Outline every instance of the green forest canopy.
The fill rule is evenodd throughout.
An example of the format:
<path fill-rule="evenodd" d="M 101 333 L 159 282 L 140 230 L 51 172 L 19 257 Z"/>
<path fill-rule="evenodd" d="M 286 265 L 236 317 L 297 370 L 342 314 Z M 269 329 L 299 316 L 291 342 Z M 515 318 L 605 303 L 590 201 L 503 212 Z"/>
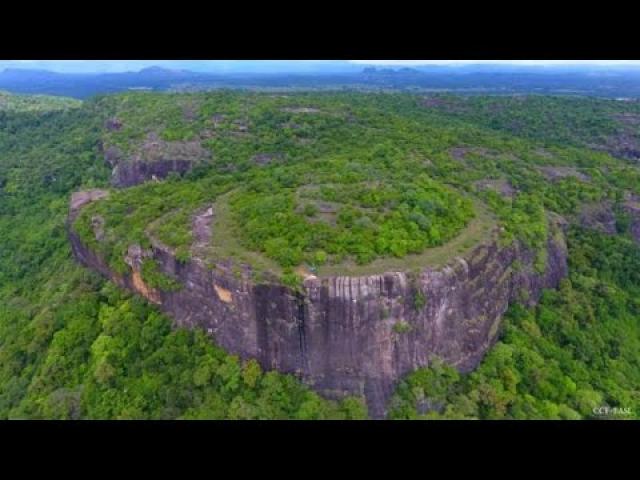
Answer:
<path fill-rule="evenodd" d="M 545 209 L 565 215 L 575 214 L 582 204 L 614 197 L 615 190 L 638 190 L 639 171 L 607 154 L 554 142 L 544 144 L 495 131 L 480 121 L 472 123 L 424 106 L 421 98 L 409 95 L 325 94 L 274 95 L 250 93 L 219 92 L 207 94 L 127 94 L 98 99 L 95 105 L 121 126 L 101 132 L 104 145 L 116 146 L 123 152 L 139 152 L 151 132 L 168 142 L 200 142 L 214 158 L 209 165 L 199 165 L 184 179 L 174 178 L 173 183 L 151 183 L 114 193 L 109 199 L 87 207 L 76 226 L 85 240 L 101 252 L 116 271 L 124 269 L 123 254 L 131 243 L 149 244 L 147 229 L 153 223 L 154 234 L 186 259 L 193 241 L 191 219 L 194 212 L 207 205 L 214 205 L 217 235 L 228 242 L 210 248 L 212 261 L 231 256 L 253 263 L 254 268 L 288 276 L 301 263 L 323 271 L 323 264 L 338 272 L 340 265 L 366 265 L 378 259 L 405 257 L 448 242 L 462 232 L 481 208 L 488 207 L 505 230 L 505 242 L 519 240 L 541 251 L 548 230 Z M 99 245 L 94 240 L 90 220 L 97 214 L 105 218 L 106 240 Z M 593 111 L 576 100 L 575 115 L 582 119 Z M 552 112 L 566 112 L 566 108 L 555 108 L 556 99 L 549 99 Z M 501 185 L 520 193 L 516 195 L 501 194 Z M 560 172 L 552 183 L 548 179 L 554 171 Z M 545 267 L 541 252 L 537 267 Z M 535 116 L 531 122 L 539 130 Z"/>
<path fill-rule="evenodd" d="M 331 261 L 331 244 L 315 245 L 295 229 L 283 237 L 278 222 L 263 224 L 259 205 L 276 185 L 284 213 L 293 213 L 304 223 L 318 214 L 317 202 L 333 202 L 356 211 L 341 224 L 354 238 L 344 238 L 344 253 L 366 262 L 373 255 L 402 254 L 420 246 L 377 248 L 375 235 L 368 250 L 349 249 L 360 241 L 367 246 L 366 219 L 359 237 L 353 225 L 372 209 L 384 218 L 389 202 L 395 202 L 401 217 L 389 217 L 390 229 L 419 229 L 425 213 L 400 207 L 444 200 L 443 218 L 458 219 L 451 236 L 469 220 L 475 202 L 485 203 L 505 229 L 505 241 L 517 239 L 539 247 L 546 233 L 545 209 L 571 217 L 583 203 L 620 199 L 623 191 L 639 192 L 638 166 L 580 146 L 564 146 L 554 138 L 553 123 L 541 122 L 536 109 L 519 109 L 522 123 L 535 126 L 535 135 L 498 131 L 483 118 L 457 118 L 425 107 L 412 95 L 304 94 L 277 97 L 247 93 L 220 92 L 194 95 L 128 94 L 92 99 L 74 108 L 0 109 L 0 418 L 362 418 L 367 414 L 361 399 L 349 398 L 339 403 L 324 400 L 290 376 L 261 371 L 256 362 L 242 362 L 213 345 L 202 333 L 170 328 L 170 321 L 151 306 L 114 288 L 72 261 L 64 224 L 71 192 L 84 188 L 108 186 L 109 174 L 98 147 L 102 141 L 133 150 L 151 128 L 168 141 L 183 141 L 206 135 L 209 120 L 220 113 L 220 132 L 201 141 L 215 154 L 211 165 L 180 178 L 123 190 L 92 207 L 106 215 L 112 261 L 116 262 L 126 242 L 147 242 L 144 230 L 153 221 L 175 210 L 190 212 L 247 181 L 247 186 L 228 199 L 231 213 L 247 220 L 236 225 L 251 235 L 244 247 L 267 252 L 281 237 L 308 262 Z M 511 308 L 500 341 L 475 372 L 465 376 L 438 364 L 410 375 L 399 387 L 392 404 L 391 418 L 591 418 L 596 405 L 638 408 L 639 250 L 623 229 L 614 237 L 574 229 L 570 238 L 570 276 L 557 292 L 547 292 L 537 309 Z M 562 108 L 578 118 L 577 129 L 613 109 L 634 108 L 611 101 L 585 108 L 587 100 L 571 99 Z M 190 244 L 189 214 L 168 216 L 171 228 L 159 229 L 164 241 L 178 247 Z M 574 168 L 587 177 L 567 176 L 549 182 L 541 167 Z M 518 192 L 512 197 L 481 186 L 486 179 L 508 183 Z M 252 160 L 260 153 L 281 154 L 265 167 Z M 115 116 L 126 126 L 118 131 L 105 131 L 105 122 Z M 232 122 L 239 120 L 249 126 L 246 134 Z M 553 104 L 558 100 L 540 97 L 535 102 Z M 405 186 L 416 184 L 415 192 L 408 196 Z M 303 106 L 323 113 L 300 113 Z M 383 189 L 371 189 L 371 181 L 384 185 Z M 447 208 L 452 200 L 462 208 Z"/>

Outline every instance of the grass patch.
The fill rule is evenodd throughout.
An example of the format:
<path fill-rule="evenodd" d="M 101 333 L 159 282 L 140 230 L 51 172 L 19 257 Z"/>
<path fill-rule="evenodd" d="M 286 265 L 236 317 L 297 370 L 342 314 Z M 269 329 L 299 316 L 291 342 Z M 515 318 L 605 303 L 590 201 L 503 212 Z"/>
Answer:
<path fill-rule="evenodd" d="M 217 198 L 213 208 L 214 212 L 214 217 L 212 225 L 212 236 L 210 247 L 206 252 L 206 260 L 217 262 L 227 260 L 231 258 L 238 262 L 248 264 L 255 270 L 255 274 L 260 277 L 265 273 L 269 272 L 279 277 L 283 275 L 283 270 L 277 263 L 258 252 L 250 251 L 243 247 L 238 240 L 238 227 L 233 220 L 228 201 L 233 192 L 229 192 Z"/>

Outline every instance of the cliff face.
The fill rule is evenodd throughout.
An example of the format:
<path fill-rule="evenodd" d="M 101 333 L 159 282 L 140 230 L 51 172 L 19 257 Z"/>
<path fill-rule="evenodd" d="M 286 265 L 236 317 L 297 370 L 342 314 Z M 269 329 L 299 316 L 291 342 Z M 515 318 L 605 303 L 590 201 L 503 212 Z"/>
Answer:
<path fill-rule="evenodd" d="M 172 171 L 181 175 L 187 172 L 200 162 L 205 162 L 210 159 L 211 154 L 203 148 L 199 140 L 187 141 L 164 141 L 152 131 L 140 144 L 135 145 L 130 153 L 124 154 L 118 147 L 101 144 L 105 161 L 112 169 L 112 182 L 113 186 L 122 188 L 136 185 L 154 179 L 160 180 L 166 178 Z M 117 120 L 113 119 L 108 122 L 107 129 L 114 130 L 108 125 L 113 125 Z"/>
<path fill-rule="evenodd" d="M 428 365 L 432 356 L 436 355 L 463 371 L 473 369 L 496 339 L 502 316 L 511 301 L 537 302 L 543 288 L 554 288 L 567 273 L 567 255 L 562 222 L 556 218 L 547 245 L 548 265 L 543 273 L 533 272 L 534 254 L 521 246 L 501 247 L 497 241 L 479 246 L 464 258 L 457 258 L 441 269 L 426 268 L 415 274 L 396 272 L 360 277 L 307 278 L 299 293 L 278 284 L 253 284 L 248 267 L 234 270 L 230 264 L 210 270 L 197 258 L 183 264 L 176 260 L 171 250 L 155 241 L 148 252 L 132 245 L 125 260 L 131 267 L 130 273 L 121 276 L 111 272 L 104 260 L 84 246 L 72 228 L 68 231 L 76 259 L 121 285 L 144 296 L 171 316 L 177 326 L 205 329 L 224 348 L 245 358 L 256 358 L 264 368 L 294 373 L 325 396 L 335 398 L 348 394 L 365 395 L 372 417 L 383 417 L 395 382 L 403 375 L 419 367 Z M 153 257 L 164 272 L 179 280 L 184 287 L 174 292 L 157 291 L 145 284 L 140 273 L 142 258 Z M 76 199 L 69 218 L 71 224 L 83 202 Z"/>
<path fill-rule="evenodd" d="M 123 188 L 137 185 L 146 181 L 156 179 L 160 180 L 166 178 L 171 172 L 175 172 L 181 175 L 189 171 L 193 166 L 193 162 L 186 160 L 163 160 L 159 161 L 151 162 L 134 161 L 136 162 L 118 164 L 114 169 L 112 175 L 112 184 L 117 187 Z"/>
<path fill-rule="evenodd" d="M 543 289 L 556 287 L 567 272 L 567 253 L 563 234 L 557 233 L 547 241 L 548 263 L 545 273 L 537 274 L 530 269 L 534 259 L 532 253 L 518 247 L 502 248 L 496 242 L 476 248 L 466 259 L 458 259 L 441 269 L 425 269 L 416 275 L 393 273 L 364 277 L 341 277 L 308 280 L 305 284 L 307 303 L 305 307 L 305 351 L 301 352 L 304 359 L 305 377 L 311 379 L 315 387 L 326 393 L 343 390 L 365 394 L 373 416 L 382 416 L 396 380 L 410 371 L 428 365 L 433 354 L 464 371 L 474 369 L 497 337 L 501 319 L 510 302 L 518 300 L 533 304 L 538 300 Z M 514 271 L 516 259 L 523 266 Z"/>

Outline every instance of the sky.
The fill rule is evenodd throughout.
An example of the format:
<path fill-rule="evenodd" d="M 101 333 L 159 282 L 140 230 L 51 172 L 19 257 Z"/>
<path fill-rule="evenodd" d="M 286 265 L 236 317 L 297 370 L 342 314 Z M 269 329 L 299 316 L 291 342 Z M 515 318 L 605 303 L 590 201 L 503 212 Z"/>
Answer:
<path fill-rule="evenodd" d="M 389 65 L 405 65 L 409 66 L 430 65 L 458 65 L 481 64 L 502 64 L 513 65 L 536 66 L 590 65 L 611 66 L 622 66 L 626 65 L 635 66 L 640 66 L 640 61 L 636 60 L 351 60 L 355 63 Z"/>
<path fill-rule="evenodd" d="M 259 61 L 249 60 L 62 60 L 0 60 L 0 69 L 13 68 L 40 69 L 68 73 L 80 73 L 137 71 L 150 66 L 160 66 L 172 69 L 183 69 L 195 71 L 224 73 L 241 71 L 262 72 L 318 72 L 330 64 L 337 68 L 346 70 L 359 68 L 363 65 L 409 66 L 432 65 L 462 66 L 473 64 L 497 64 L 519 66 L 538 66 L 542 67 L 592 65 L 603 67 L 619 67 L 623 66 L 640 67 L 640 61 L 636 60 L 449 60 L 356 60 L 342 61 L 320 60 L 296 60 L 292 61 L 280 60 Z"/>

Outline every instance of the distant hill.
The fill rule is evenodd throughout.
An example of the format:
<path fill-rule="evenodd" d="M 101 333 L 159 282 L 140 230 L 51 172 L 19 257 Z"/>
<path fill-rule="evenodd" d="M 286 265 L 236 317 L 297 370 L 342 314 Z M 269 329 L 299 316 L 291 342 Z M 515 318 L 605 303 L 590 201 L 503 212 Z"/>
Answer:
<path fill-rule="evenodd" d="M 212 71 L 206 72 L 160 66 L 150 66 L 134 72 L 108 73 L 60 73 L 37 69 L 33 70 L 10 68 L 0 72 L 0 88 L 15 93 L 67 96 L 81 99 L 100 94 L 143 89 L 157 91 L 193 91 L 224 88 L 244 88 L 270 90 L 338 90 L 342 89 L 411 91 L 428 93 L 443 91 L 465 94 L 538 94 L 599 96 L 612 98 L 621 97 L 640 98 L 640 69 L 556 67 L 550 68 L 491 65 L 396 67 L 377 67 L 353 64 L 343 61 L 311 62 L 277 61 L 219 61 Z M 198 61 L 187 61 L 184 66 L 200 69 Z"/>
<path fill-rule="evenodd" d="M 57 72 L 81 74 L 89 74 L 127 72 L 136 72 L 148 68 L 159 67 L 169 70 L 186 70 L 194 72 L 213 74 L 297 74 L 301 73 L 330 74 L 350 72 L 358 72 L 363 66 L 346 60 L 122 60 L 61 61 L 49 60 L 34 60 L 26 63 L 22 61 L 0 60 L 0 72 L 3 68 L 42 70 Z"/>

